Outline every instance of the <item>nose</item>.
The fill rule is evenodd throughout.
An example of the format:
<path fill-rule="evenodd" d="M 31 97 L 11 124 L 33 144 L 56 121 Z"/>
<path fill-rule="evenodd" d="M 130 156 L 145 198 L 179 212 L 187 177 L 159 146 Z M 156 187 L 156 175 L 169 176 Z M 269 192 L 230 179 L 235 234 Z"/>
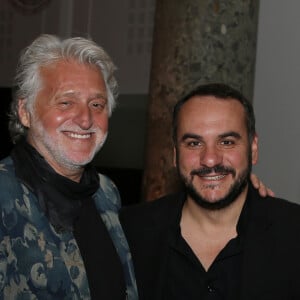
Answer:
<path fill-rule="evenodd" d="M 87 105 L 81 105 L 77 110 L 73 119 L 74 123 L 76 123 L 80 128 L 85 130 L 89 129 L 92 125 L 93 123 L 93 119 L 91 110 L 89 106 Z"/>
<path fill-rule="evenodd" d="M 201 165 L 208 167 L 213 167 L 222 163 L 223 157 L 221 150 L 219 149 L 215 146 L 206 146 L 201 152 L 200 157 L 201 155 L 200 161 Z"/>

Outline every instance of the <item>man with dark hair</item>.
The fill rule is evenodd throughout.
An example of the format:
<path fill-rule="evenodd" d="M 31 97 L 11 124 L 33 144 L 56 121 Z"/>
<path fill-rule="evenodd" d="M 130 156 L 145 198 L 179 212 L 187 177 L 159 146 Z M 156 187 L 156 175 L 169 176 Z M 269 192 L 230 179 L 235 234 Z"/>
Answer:
<path fill-rule="evenodd" d="M 258 139 L 255 129 L 255 120 L 252 105 L 241 93 L 224 84 L 208 84 L 196 88 L 176 104 L 173 117 L 174 162 L 185 188 L 181 194 L 170 195 L 158 200 L 122 210 L 121 219 L 133 257 L 139 291 L 140 299 L 165 299 L 180 300 L 184 299 L 273 300 L 300 299 L 300 280 L 298 275 L 300 267 L 300 206 L 281 199 L 262 198 L 253 187 L 250 180 L 251 167 L 258 161 Z"/>

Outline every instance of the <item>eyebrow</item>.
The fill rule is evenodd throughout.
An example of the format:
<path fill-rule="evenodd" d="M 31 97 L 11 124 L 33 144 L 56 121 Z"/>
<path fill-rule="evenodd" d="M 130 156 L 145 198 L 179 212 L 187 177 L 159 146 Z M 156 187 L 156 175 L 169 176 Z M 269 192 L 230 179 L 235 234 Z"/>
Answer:
<path fill-rule="evenodd" d="M 231 132 L 226 132 L 218 136 L 221 138 L 232 137 L 239 139 L 241 139 L 241 135 L 237 132 L 233 131 L 229 131 Z"/>
<path fill-rule="evenodd" d="M 103 99 L 107 102 L 108 99 L 106 95 L 103 95 L 102 93 L 99 93 L 95 94 L 95 95 L 88 98 L 90 100 L 99 99 L 99 98 Z"/>
<path fill-rule="evenodd" d="M 58 97 L 71 97 L 69 96 L 79 98 L 80 94 L 79 92 L 71 91 L 67 91 L 63 93 L 58 95 Z M 107 94 L 97 93 L 93 95 L 88 98 L 88 100 L 100 99 L 99 98 L 106 100 L 105 101 L 109 100 L 108 99 L 107 96 L 105 95 Z"/>
<path fill-rule="evenodd" d="M 200 135 L 199 135 L 191 133 L 186 133 L 181 137 L 181 141 L 183 141 L 190 138 L 192 139 L 196 139 L 201 140 L 204 138 Z"/>
<path fill-rule="evenodd" d="M 192 133 L 186 133 L 181 137 L 181 141 L 185 141 L 187 139 L 192 139 L 203 140 L 203 136 Z M 218 137 L 222 139 L 223 138 L 229 137 L 233 137 L 237 139 L 241 139 L 241 135 L 238 133 L 234 131 L 228 131 L 230 132 L 226 132 L 219 135 Z"/>

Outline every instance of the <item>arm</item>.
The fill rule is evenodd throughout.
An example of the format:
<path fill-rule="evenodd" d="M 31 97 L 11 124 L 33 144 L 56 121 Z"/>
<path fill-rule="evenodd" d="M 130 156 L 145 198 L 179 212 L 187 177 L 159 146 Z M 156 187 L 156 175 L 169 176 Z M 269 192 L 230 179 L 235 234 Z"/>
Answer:
<path fill-rule="evenodd" d="M 264 184 L 255 174 L 251 173 L 250 179 L 253 185 L 256 189 L 258 189 L 260 195 L 263 197 L 269 196 L 274 197 L 275 195 L 275 194 L 271 189 L 266 187 Z"/>

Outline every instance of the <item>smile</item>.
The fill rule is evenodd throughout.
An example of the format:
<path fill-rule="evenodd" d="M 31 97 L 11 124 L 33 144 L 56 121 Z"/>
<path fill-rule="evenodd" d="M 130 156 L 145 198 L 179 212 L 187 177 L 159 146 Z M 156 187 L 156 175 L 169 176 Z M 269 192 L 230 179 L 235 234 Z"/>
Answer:
<path fill-rule="evenodd" d="M 202 176 L 200 177 L 206 180 L 216 181 L 224 178 L 226 175 L 218 175 L 214 176 Z"/>
<path fill-rule="evenodd" d="M 70 132 L 66 134 L 72 138 L 81 139 L 87 139 L 91 137 L 91 134 L 81 134 L 73 133 Z"/>

